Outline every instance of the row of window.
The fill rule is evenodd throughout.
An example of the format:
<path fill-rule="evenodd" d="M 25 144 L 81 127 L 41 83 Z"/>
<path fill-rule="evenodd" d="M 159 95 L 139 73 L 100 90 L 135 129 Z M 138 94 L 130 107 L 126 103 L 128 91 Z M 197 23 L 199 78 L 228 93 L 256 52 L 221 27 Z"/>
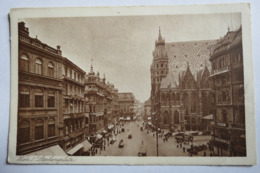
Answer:
<path fill-rule="evenodd" d="M 156 66 L 157 68 L 162 67 L 160 68 L 166 67 L 167 69 L 167 63 L 163 64 L 165 63 L 160 63 L 162 64 L 157 64 Z"/>
<path fill-rule="evenodd" d="M 34 107 L 39 108 L 44 107 L 44 94 L 43 90 L 38 88 L 31 90 L 31 93 L 29 89 L 30 88 L 24 87 L 20 87 L 19 90 L 19 107 L 24 108 Z M 49 89 L 46 95 L 47 99 L 47 107 L 55 107 L 55 95 L 54 91 L 50 90 Z M 31 105 L 31 100 L 33 101 L 33 105 Z M 32 93 L 34 94 L 31 94 Z"/>
<path fill-rule="evenodd" d="M 29 72 L 30 70 L 29 68 L 30 60 L 27 55 L 23 55 L 20 57 L 19 70 L 20 70 Z M 43 73 L 43 64 L 41 59 L 37 58 L 34 63 L 35 71 L 33 71 L 37 74 L 38 74 L 42 75 Z M 50 77 L 54 77 L 54 64 L 51 62 L 50 61 L 47 65 L 47 75 Z"/>
<path fill-rule="evenodd" d="M 169 95 L 171 94 L 162 94 L 161 97 L 161 101 L 163 102 L 172 100 L 170 101 L 180 101 L 180 94 L 178 93 L 174 94 L 176 93 L 172 93 L 172 96 Z"/>
<path fill-rule="evenodd" d="M 76 72 L 72 69 L 69 68 L 65 66 L 65 76 L 75 80 L 76 81 L 80 82 L 81 84 L 84 80 L 82 79 L 84 79 L 83 76 Z"/>
<path fill-rule="evenodd" d="M 83 119 L 78 119 L 76 120 L 67 120 L 65 123 L 65 134 L 68 135 L 68 134 L 73 132 L 76 131 L 77 131 L 83 128 L 84 126 L 84 124 Z"/>
<path fill-rule="evenodd" d="M 84 105 L 83 101 L 78 101 L 66 100 L 65 103 L 65 113 L 79 113 L 83 112 L 83 105 Z"/>
<path fill-rule="evenodd" d="M 76 94 L 77 95 L 83 95 L 84 91 L 85 90 L 81 87 L 75 86 L 76 85 L 65 84 L 64 88 L 65 86 L 65 94 L 68 95 Z"/>
<path fill-rule="evenodd" d="M 169 113 L 166 111 L 165 111 L 163 115 L 163 120 L 164 124 L 169 125 L 171 120 L 170 117 Z M 179 112 L 178 111 L 174 111 L 173 118 L 174 125 L 175 124 L 179 124 L 180 123 L 179 118 Z"/>
<path fill-rule="evenodd" d="M 45 121 L 41 119 L 37 119 L 34 121 L 22 120 L 18 125 L 18 142 L 19 144 L 26 143 L 32 141 L 31 136 L 31 134 L 34 134 L 34 140 L 39 140 L 44 139 L 45 123 L 48 123 L 47 128 L 48 133 L 47 135 L 48 137 L 52 137 L 55 136 L 55 120 L 52 118 L 49 119 Z M 29 123 L 32 123 L 33 121 L 33 128 L 32 125 Z"/>

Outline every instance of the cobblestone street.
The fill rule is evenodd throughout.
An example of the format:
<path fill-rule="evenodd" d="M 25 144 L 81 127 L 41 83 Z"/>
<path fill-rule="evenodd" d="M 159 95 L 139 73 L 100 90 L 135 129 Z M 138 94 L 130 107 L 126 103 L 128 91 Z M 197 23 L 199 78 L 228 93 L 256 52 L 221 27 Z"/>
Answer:
<path fill-rule="evenodd" d="M 147 147 L 147 156 L 156 156 L 156 135 L 155 135 L 151 132 L 147 134 L 147 130 L 141 131 L 140 128 L 142 123 L 138 122 L 128 122 L 124 125 L 125 131 L 120 133 L 116 136 L 117 141 L 113 144 L 108 144 L 106 141 L 105 151 L 103 148 L 102 150 L 98 149 L 98 154 L 95 156 L 138 156 L 139 147 L 143 144 Z M 171 136 L 168 140 L 164 142 L 162 137 L 158 137 L 159 151 L 159 156 L 189 156 L 189 154 L 186 149 L 190 148 L 190 144 L 183 144 L 182 147 L 185 147 L 185 152 L 183 152 L 183 148 L 177 147 L 177 143 L 174 137 L 175 136 Z M 195 135 L 193 144 L 194 146 L 203 144 L 207 144 L 210 138 L 210 136 L 196 136 Z M 204 152 L 205 151 L 208 157 L 210 154 L 210 152 L 207 148 L 207 150 L 201 151 L 196 155 L 192 155 L 195 156 L 203 156 Z M 124 143 L 124 147 L 122 148 L 118 148 L 119 141 L 122 139 Z M 132 139 L 128 139 L 128 134 L 132 134 Z"/>

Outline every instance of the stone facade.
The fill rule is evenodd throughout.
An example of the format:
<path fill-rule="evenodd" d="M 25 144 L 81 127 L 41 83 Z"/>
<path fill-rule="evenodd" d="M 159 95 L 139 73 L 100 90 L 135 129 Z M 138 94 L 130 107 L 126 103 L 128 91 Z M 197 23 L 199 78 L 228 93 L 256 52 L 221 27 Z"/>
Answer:
<path fill-rule="evenodd" d="M 61 51 L 59 46 L 55 49 L 43 43 L 36 38 L 29 37 L 29 29 L 25 27 L 25 22 L 18 23 L 19 33 L 19 53 L 18 62 L 19 66 L 18 95 L 19 104 L 18 102 L 17 147 L 17 154 L 25 154 L 57 144 L 59 144 L 63 139 L 63 125 L 62 102 L 62 66 L 63 58 L 61 55 Z"/>
<path fill-rule="evenodd" d="M 89 133 L 91 138 L 91 142 L 94 142 L 95 138 L 95 135 L 108 126 L 109 124 L 114 123 L 117 116 L 118 110 L 118 91 L 114 86 L 114 85 L 107 82 L 106 81 L 105 75 L 104 74 L 104 78 L 101 78 L 99 73 L 98 71 L 96 75 L 94 71 L 93 72 L 93 67 L 91 64 L 91 69 L 89 73 L 85 76 L 85 113 L 88 117 L 89 125 Z"/>
<path fill-rule="evenodd" d="M 159 31 L 159 36 L 155 43 L 155 49 L 153 52 L 153 61 L 150 69 L 151 73 L 151 106 L 153 118 L 156 116 L 159 121 L 158 126 L 162 128 L 172 129 L 176 131 L 195 130 L 205 130 L 203 123 L 203 118 L 213 113 L 214 93 L 211 88 L 212 83 L 209 77 L 210 73 L 209 72 L 210 65 L 209 58 L 210 54 L 209 47 L 215 43 L 215 40 L 181 42 L 165 43 L 165 39 L 162 38 L 160 29 Z"/>
<path fill-rule="evenodd" d="M 214 147 L 214 154 L 222 156 L 246 156 L 245 126 L 245 118 L 244 95 L 244 86 L 243 63 L 242 38 L 242 28 L 237 29 L 239 30 L 233 31 L 228 31 L 226 35 L 218 41 L 213 48 L 213 52 L 210 58 L 212 65 L 211 78 L 213 82 L 213 88 L 216 94 L 216 102 L 215 123 L 214 134 L 212 138 L 212 143 Z"/>
<path fill-rule="evenodd" d="M 64 137 L 63 148 L 66 152 L 72 149 L 77 145 L 85 140 L 86 135 L 88 135 L 88 125 L 85 120 L 84 111 L 84 80 L 85 72 L 65 57 L 63 60 L 62 77 L 63 75 L 63 112 L 64 124 L 63 131 Z M 81 155 L 81 151 L 79 150 L 72 155 Z"/>
<path fill-rule="evenodd" d="M 121 117 L 125 118 L 130 117 L 131 120 L 133 120 L 134 114 L 134 108 L 135 98 L 133 94 L 131 93 L 119 93 L 118 96 L 119 100 L 118 101 L 119 111 L 120 117 Z"/>

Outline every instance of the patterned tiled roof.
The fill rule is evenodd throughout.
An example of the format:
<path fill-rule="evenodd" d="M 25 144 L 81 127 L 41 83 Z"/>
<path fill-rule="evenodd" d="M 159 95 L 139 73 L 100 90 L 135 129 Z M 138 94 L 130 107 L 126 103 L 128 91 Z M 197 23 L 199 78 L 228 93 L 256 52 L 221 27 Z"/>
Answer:
<path fill-rule="evenodd" d="M 174 88 L 178 87 L 179 83 L 179 77 L 182 78 L 185 74 L 186 69 L 188 64 L 193 76 L 197 79 L 197 75 L 199 71 L 203 70 L 205 68 L 205 64 L 208 68 L 210 72 L 211 68 L 211 64 L 209 60 L 210 54 L 210 47 L 215 44 L 217 40 L 203 40 L 201 41 L 194 41 L 180 42 L 166 43 L 165 48 L 167 52 L 169 60 L 168 61 L 169 72 L 167 76 L 163 78 L 161 84 L 161 88 L 167 88 L 169 87 Z"/>

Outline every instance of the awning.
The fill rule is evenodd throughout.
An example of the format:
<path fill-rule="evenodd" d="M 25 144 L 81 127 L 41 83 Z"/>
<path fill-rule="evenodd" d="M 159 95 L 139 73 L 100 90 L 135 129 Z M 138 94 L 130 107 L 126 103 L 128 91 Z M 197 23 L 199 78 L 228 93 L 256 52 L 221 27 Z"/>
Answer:
<path fill-rule="evenodd" d="M 213 114 L 209 114 L 211 115 L 205 116 L 201 119 L 209 120 L 213 120 Z"/>
<path fill-rule="evenodd" d="M 100 139 L 103 137 L 101 134 L 97 134 L 97 138 Z"/>
<path fill-rule="evenodd" d="M 108 132 L 105 130 L 101 131 L 105 134 Z"/>
<path fill-rule="evenodd" d="M 59 145 L 55 145 L 51 147 L 50 147 L 34 152 L 27 154 L 28 155 L 44 156 L 67 156 L 67 155 L 62 149 Z"/>
<path fill-rule="evenodd" d="M 151 120 L 151 117 L 147 117 L 148 120 Z"/>
<path fill-rule="evenodd" d="M 82 148 L 83 146 L 84 148 L 84 145 L 80 143 L 80 144 L 77 145 L 68 151 L 67 154 L 72 155 Z"/>
<path fill-rule="evenodd" d="M 83 151 L 85 152 L 89 150 L 92 146 L 92 144 L 90 144 L 88 140 L 84 140 L 81 144 L 83 145 Z"/>
<path fill-rule="evenodd" d="M 152 123 L 150 122 L 148 122 L 148 125 L 152 125 Z"/>

